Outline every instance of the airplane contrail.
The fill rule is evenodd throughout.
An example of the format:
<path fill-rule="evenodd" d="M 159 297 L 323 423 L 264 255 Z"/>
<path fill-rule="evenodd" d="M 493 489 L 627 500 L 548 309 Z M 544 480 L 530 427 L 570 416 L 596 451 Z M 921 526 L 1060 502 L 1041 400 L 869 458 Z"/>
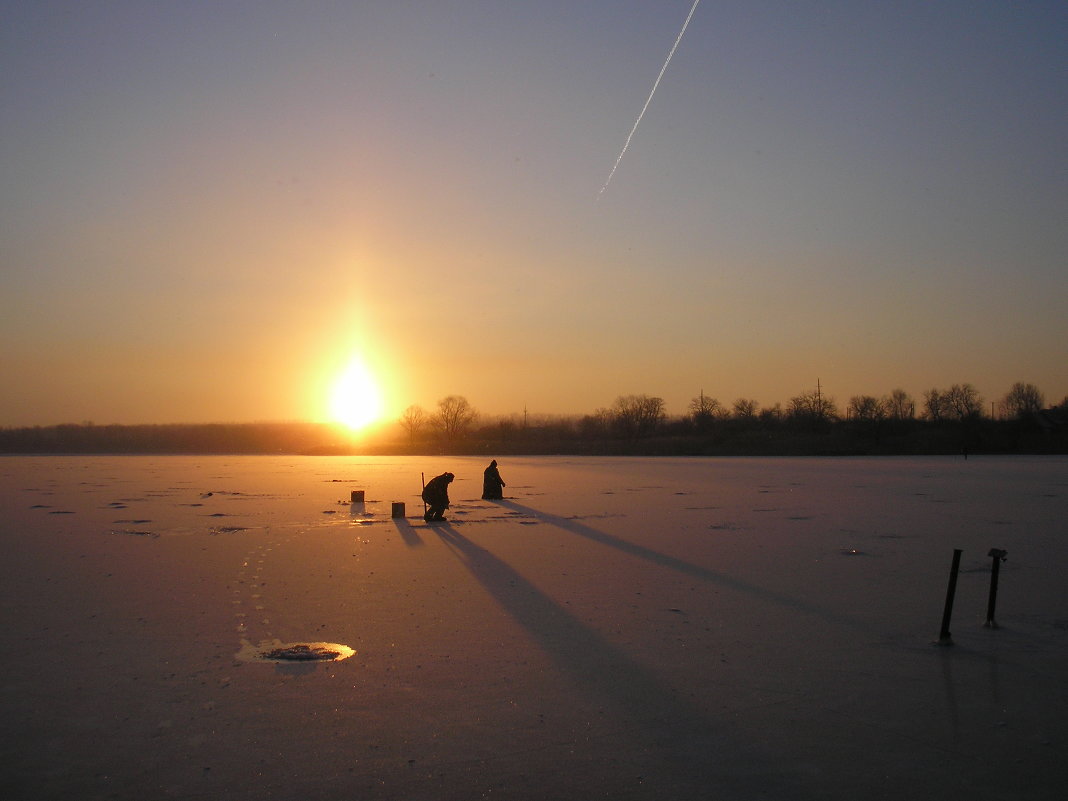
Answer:
<path fill-rule="evenodd" d="M 630 144 L 631 140 L 648 108 L 662 78 L 687 28 L 700 0 L 695 0 L 677 37 L 656 79 L 641 111 L 638 116 L 604 184 L 598 194 L 598 201 L 605 192 Z"/>

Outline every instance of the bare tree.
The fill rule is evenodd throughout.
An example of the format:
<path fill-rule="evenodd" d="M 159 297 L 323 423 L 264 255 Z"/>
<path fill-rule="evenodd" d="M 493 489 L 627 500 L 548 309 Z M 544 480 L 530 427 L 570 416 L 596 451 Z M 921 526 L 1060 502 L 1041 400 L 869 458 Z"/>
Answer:
<path fill-rule="evenodd" d="M 751 399 L 740 398 L 733 402 L 733 413 L 735 418 L 741 420 L 753 420 L 757 415 L 758 401 Z"/>
<path fill-rule="evenodd" d="M 952 385 L 948 390 L 942 391 L 933 388 L 925 393 L 925 409 L 924 416 L 930 421 L 974 419 L 982 415 L 982 399 L 975 387 L 969 383 Z"/>
<path fill-rule="evenodd" d="M 915 416 L 916 406 L 914 400 L 903 389 L 894 389 L 882 402 L 888 418 L 899 421 L 904 420 L 912 420 Z"/>
<path fill-rule="evenodd" d="M 618 397 L 612 409 L 615 423 L 622 432 L 629 436 L 640 437 L 651 433 L 665 416 L 663 399 L 642 394 Z"/>
<path fill-rule="evenodd" d="M 932 388 L 924 393 L 924 417 L 928 420 L 934 422 L 940 421 L 946 418 L 949 410 L 947 401 L 942 392 L 936 388 Z"/>
<path fill-rule="evenodd" d="M 725 411 L 718 399 L 705 396 L 702 390 L 699 395 L 691 400 L 689 407 L 690 416 L 694 423 L 699 427 L 704 427 L 712 423 L 713 420 L 722 415 Z"/>
<path fill-rule="evenodd" d="M 422 432 L 428 421 L 428 416 L 424 409 L 417 405 L 411 405 L 404 410 L 399 420 L 401 426 L 408 433 L 410 443 L 413 444 L 418 434 Z"/>
<path fill-rule="evenodd" d="M 982 399 L 975 387 L 969 383 L 953 385 L 945 394 L 949 410 L 961 420 L 977 418 L 982 415 Z"/>
<path fill-rule="evenodd" d="M 849 403 L 849 408 L 851 416 L 855 419 L 860 421 L 873 423 L 881 421 L 886 418 L 886 410 L 884 404 L 878 399 L 869 395 L 853 396 Z"/>
<path fill-rule="evenodd" d="M 462 437 L 467 431 L 478 415 L 464 396 L 450 395 L 438 401 L 439 410 L 434 420 L 435 425 L 442 433 L 445 439 L 450 441 Z"/>
<path fill-rule="evenodd" d="M 1003 409 L 1008 416 L 1018 419 L 1022 419 L 1032 416 L 1043 409 L 1045 405 L 1044 397 L 1037 387 L 1029 383 L 1015 382 L 1002 401 Z"/>
<path fill-rule="evenodd" d="M 790 399 L 787 414 L 790 418 L 797 421 L 822 422 L 837 418 L 838 411 L 833 399 L 828 398 L 819 392 L 808 392 Z"/>

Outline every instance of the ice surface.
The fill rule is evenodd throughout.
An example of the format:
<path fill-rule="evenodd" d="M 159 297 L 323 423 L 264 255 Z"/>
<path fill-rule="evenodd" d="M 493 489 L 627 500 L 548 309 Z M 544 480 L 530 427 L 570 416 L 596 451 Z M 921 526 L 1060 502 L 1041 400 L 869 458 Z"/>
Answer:
<path fill-rule="evenodd" d="M 1068 460 L 1062 457 L 779 459 L 500 458 L 506 489 L 502 502 L 480 500 L 482 471 L 491 458 L 191 457 L 0 457 L 0 507 L 6 576 L 0 587 L 3 615 L 3 796 L 21 798 L 691 799 L 1061 798 L 1068 777 L 1062 754 L 1068 742 L 1068 592 L 1065 587 Z M 357 652 L 344 661 L 285 664 L 245 658 L 263 643 L 345 643 Z M 455 472 L 447 524 L 424 525 L 419 479 Z M 936 646 L 953 548 L 963 549 L 949 647 Z M 1003 548 L 995 629 L 985 628 L 992 548 Z M 394 501 L 405 501 L 408 518 L 390 518 Z M 352 489 L 366 490 L 363 504 L 348 503 Z"/>

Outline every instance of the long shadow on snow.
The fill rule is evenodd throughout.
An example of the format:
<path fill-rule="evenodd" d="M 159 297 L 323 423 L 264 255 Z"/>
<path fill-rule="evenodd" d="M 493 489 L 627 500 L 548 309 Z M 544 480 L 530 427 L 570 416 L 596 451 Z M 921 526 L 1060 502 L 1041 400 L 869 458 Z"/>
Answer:
<path fill-rule="evenodd" d="M 736 799 L 764 797 L 803 799 L 812 798 L 796 777 L 786 774 L 769 756 L 747 750 L 737 732 L 728 731 L 725 725 L 680 696 L 679 692 L 587 626 L 583 625 L 504 561 L 457 532 L 450 524 L 434 526 L 442 541 L 453 550 L 481 585 L 536 639 L 543 649 L 577 684 L 612 706 L 624 720 L 632 721 L 627 736 L 647 743 L 643 751 L 652 750 L 668 769 L 664 779 L 675 787 L 660 787 L 658 792 L 671 791 L 674 798 L 689 798 L 715 791 Z"/>
<path fill-rule="evenodd" d="M 870 626 L 857 619 L 828 610 L 796 598 L 781 594 L 731 577 L 727 575 L 642 546 L 613 535 L 602 532 L 574 520 L 553 515 L 507 500 L 498 500 L 498 504 L 555 526 L 565 531 L 583 537 L 661 566 L 707 582 L 725 586 L 823 619 L 830 622 L 864 630 L 870 632 Z"/>

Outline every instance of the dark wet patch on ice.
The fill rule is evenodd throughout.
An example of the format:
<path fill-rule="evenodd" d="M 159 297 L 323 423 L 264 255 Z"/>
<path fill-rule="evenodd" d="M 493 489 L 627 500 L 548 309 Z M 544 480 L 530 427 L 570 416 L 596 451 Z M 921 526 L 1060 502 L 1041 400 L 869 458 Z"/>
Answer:
<path fill-rule="evenodd" d="M 64 510 L 54 510 L 49 512 L 49 514 L 56 515 L 61 515 L 74 514 L 74 511 Z"/>
<path fill-rule="evenodd" d="M 521 520 L 519 525 L 528 525 L 526 526 L 534 525 L 538 525 L 540 521 L 534 520 Z"/>
<path fill-rule="evenodd" d="M 28 508 L 35 509 L 48 509 L 52 508 L 52 507 L 48 505 L 39 504 L 35 504 Z"/>
<path fill-rule="evenodd" d="M 974 564 L 968 567 L 962 567 L 959 571 L 959 575 L 974 574 L 981 574 L 990 575 L 992 568 L 990 562 L 988 561 Z M 999 569 L 1002 573 L 1014 571 L 1015 565 L 1009 561 L 1002 561 Z"/>
<path fill-rule="evenodd" d="M 776 512 L 781 511 L 777 508 L 753 508 L 751 511 L 755 513 L 759 512 L 760 513 Z"/>
<path fill-rule="evenodd" d="M 713 524 L 709 526 L 709 530 L 724 531 L 739 531 L 744 529 L 744 527 L 731 523 L 721 523 L 719 524 Z"/>
<path fill-rule="evenodd" d="M 707 506 L 698 506 L 684 507 L 684 510 L 691 511 L 700 511 L 717 510 L 721 508 L 721 506 L 713 505 Z"/>
<path fill-rule="evenodd" d="M 217 496 L 222 496 L 225 500 L 244 501 L 278 497 L 278 496 L 265 493 L 247 493 L 239 491 L 235 491 L 215 490 L 202 493 L 200 496 L 201 499 Z"/>
<path fill-rule="evenodd" d="M 120 524 L 137 525 L 141 525 L 152 522 L 151 519 L 122 519 L 113 521 L 113 524 L 119 525 Z"/>
<path fill-rule="evenodd" d="M 337 514 L 336 510 L 324 510 L 323 509 L 322 514 L 327 515 L 332 515 Z"/>
<path fill-rule="evenodd" d="M 796 521 L 803 521 L 812 520 L 813 518 L 812 516 L 800 515 L 795 516 L 790 516 L 786 519 Z"/>
<path fill-rule="evenodd" d="M 523 512 L 506 512 L 502 515 L 495 516 L 497 520 L 514 520 L 517 518 L 530 518 L 533 516 Z"/>
<path fill-rule="evenodd" d="M 122 529 L 115 530 L 111 530 L 110 533 L 120 535 L 147 538 L 158 538 L 160 535 L 154 532 L 144 530 Z"/>
<path fill-rule="evenodd" d="M 212 527 L 208 533 L 214 536 L 221 534 L 235 533 L 248 530 L 248 527 L 238 526 L 226 526 L 222 527 Z"/>

